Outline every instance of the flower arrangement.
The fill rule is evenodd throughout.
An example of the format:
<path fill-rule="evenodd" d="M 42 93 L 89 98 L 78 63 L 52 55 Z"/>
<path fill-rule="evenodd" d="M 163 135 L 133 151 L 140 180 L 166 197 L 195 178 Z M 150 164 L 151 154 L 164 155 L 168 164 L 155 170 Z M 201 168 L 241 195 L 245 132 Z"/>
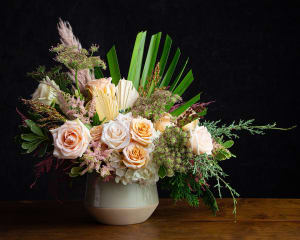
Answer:
<path fill-rule="evenodd" d="M 104 71 L 108 67 L 100 57 L 95 55 L 99 47 L 93 44 L 89 50 L 83 48 L 75 36 L 69 23 L 60 20 L 58 26 L 61 43 L 49 50 L 55 55 L 54 60 L 62 64 L 47 71 L 45 67 L 40 67 L 28 75 L 40 82 L 30 100 L 22 99 L 23 113 L 17 109 L 23 120 L 21 127 L 22 132 L 18 138 L 21 147 L 26 154 L 33 154 L 40 159 L 36 166 L 37 178 L 43 173 L 49 172 L 51 168 L 63 168 L 71 178 L 94 172 L 105 181 L 114 181 L 120 184 L 153 184 L 161 180 L 163 186 L 171 191 L 171 197 L 177 200 L 187 200 L 190 205 L 197 206 L 201 197 L 214 214 L 219 209 L 210 185 L 213 180 L 221 198 L 221 188 L 227 188 L 232 195 L 235 213 L 237 192 L 225 181 L 226 175 L 219 164 L 224 160 L 237 157 L 229 150 L 238 136 L 235 131 L 246 130 L 253 134 L 264 134 L 265 130 L 272 129 L 287 130 L 276 127 L 276 123 L 260 126 L 253 125 L 253 120 L 241 121 L 227 125 L 220 125 L 220 121 L 209 121 L 204 119 L 210 102 L 200 102 L 200 93 L 184 102 L 181 97 L 194 79 L 191 69 L 184 75 L 188 60 L 180 70 L 178 76 L 174 74 L 180 55 L 180 49 L 176 50 L 174 57 L 168 62 L 172 43 L 171 37 L 166 36 L 159 61 L 158 54 L 161 32 L 152 36 L 144 64 L 143 59 L 145 46 L 146 32 L 138 33 L 133 51 L 127 78 L 121 78 L 115 46 L 107 54 L 109 77 L 104 77 Z"/>

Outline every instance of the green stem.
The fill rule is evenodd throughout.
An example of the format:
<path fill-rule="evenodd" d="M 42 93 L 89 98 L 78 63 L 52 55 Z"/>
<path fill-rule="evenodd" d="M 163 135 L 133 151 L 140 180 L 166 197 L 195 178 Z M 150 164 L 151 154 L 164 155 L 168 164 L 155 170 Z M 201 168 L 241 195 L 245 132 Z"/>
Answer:
<path fill-rule="evenodd" d="M 80 91 L 78 79 L 78 70 L 75 70 L 75 77 L 76 87 L 79 93 L 80 93 Z"/>

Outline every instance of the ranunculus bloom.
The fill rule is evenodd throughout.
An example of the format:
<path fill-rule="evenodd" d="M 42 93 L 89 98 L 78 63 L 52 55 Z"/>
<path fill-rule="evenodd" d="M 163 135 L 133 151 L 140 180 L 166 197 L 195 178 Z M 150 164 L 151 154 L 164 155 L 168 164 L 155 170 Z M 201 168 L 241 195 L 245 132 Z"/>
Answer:
<path fill-rule="evenodd" d="M 191 136 L 190 137 L 188 144 L 188 146 L 192 148 L 194 154 L 199 155 L 199 154 L 203 154 L 205 153 L 209 155 L 212 154 L 213 147 L 213 143 L 211 135 L 208 131 L 206 127 L 202 126 L 198 126 L 192 131 L 190 131 Z"/>
<path fill-rule="evenodd" d="M 193 130 L 198 126 L 199 122 L 199 120 L 197 119 L 189 123 L 182 127 L 182 130 L 187 131 Z"/>
<path fill-rule="evenodd" d="M 168 113 L 164 113 L 162 117 L 157 121 L 154 124 L 155 129 L 161 132 L 164 132 L 166 128 L 166 127 L 173 126 L 174 126 L 174 123 L 171 122 L 172 116 Z"/>
<path fill-rule="evenodd" d="M 97 126 L 95 126 L 90 129 L 90 134 L 93 140 L 94 142 L 95 140 L 95 142 L 100 140 L 101 138 L 103 126 L 101 125 Z"/>
<path fill-rule="evenodd" d="M 66 121 L 63 125 L 58 128 L 49 131 L 52 133 L 54 145 L 54 150 L 53 155 L 60 159 L 76 159 L 77 157 L 81 157 L 86 150 L 88 146 L 91 139 L 90 133 L 87 127 L 78 119 L 72 121 Z"/>
<path fill-rule="evenodd" d="M 127 168 L 134 169 L 138 169 L 146 165 L 149 159 L 149 154 L 147 150 L 142 146 L 136 143 L 132 143 L 123 149 L 123 153 L 124 157 L 123 162 Z"/>
<path fill-rule="evenodd" d="M 130 127 L 130 131 L 132 139 L 137 142 L 144 146 L 147 146 L 151 144 L 153 140 L 153 134 L 154 130 L 152 122 L 149 120 L 140 117 L 138 118 L 134 118 L 131 122 Z"/>
<path fill-rule="evenodd" d="M 57 99 L 57 93 L 55 89 L 45 82 L 45 80 L 41 82 L 40 83 L 35 91 L 32 96 L 32 100 L 36 100 L 42 103 L 42 104 L 49 105 L 47 106 L 51 105 L 51 103 L 56 101 Z M 51 81 L 53 85 L 57 87 L 59 90 L 59 88 L 55 82 L 53 81 Z M 51 80 L 47 77 L 49 81 Z"/>
<path fill-rule="evenodd" d="M 114 149 L 121 149 L 127 146 L 130 142 L 130 140 L 129 127 L 125 125 L 125 123 L 115 120 L 117 121 L 110 121 L 107 123 L 103 125 L 103 129 L 101 138 L 102 142 L 103 142 L 108 145 L 109 148 Z"/>

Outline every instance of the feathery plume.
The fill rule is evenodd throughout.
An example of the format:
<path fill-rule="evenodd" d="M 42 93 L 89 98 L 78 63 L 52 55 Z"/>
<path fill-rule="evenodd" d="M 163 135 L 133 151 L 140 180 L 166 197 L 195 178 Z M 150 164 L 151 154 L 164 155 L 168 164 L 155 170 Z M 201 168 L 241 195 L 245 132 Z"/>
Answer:
<path fill-rule="evenodd" d="M 57 24 L 57 28 L 60 36 L 60 40 L 63 45 L 71 47 L 72 46 L 76 46 L 78 49 L 79 50 L 82 48 L 81 43 L 80 44 L 78 37 L 77 39 L 73 33 L 72 28 L 69 22 L 67 21 L 63 21 L 60 17 L 59 19 L 59 23 Z"/>

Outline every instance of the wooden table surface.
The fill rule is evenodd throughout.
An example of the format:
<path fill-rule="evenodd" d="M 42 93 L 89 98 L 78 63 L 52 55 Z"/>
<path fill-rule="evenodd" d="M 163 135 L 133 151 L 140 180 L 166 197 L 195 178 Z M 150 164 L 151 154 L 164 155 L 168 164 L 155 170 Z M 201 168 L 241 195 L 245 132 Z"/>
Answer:
<path fill-rule="evenodd" d="M 198 209 L 189 207 L 184 203 L 180 202 L 175 205 L 171 199 L 161 199 L 159 206 L 150 219 L 144 223 L 140 224 L 125 226 L 109 226 L 96 223 L 88 214 L 85 210 L 81 202 L 65 202 L 61 204 L 57 202 L 45 201 L 0 202 L 0 239 L 10 240 L 15 239 L 45 240 L 49 239 L 58 240 L 92 239 L 119 240 L 126 239 L 135 240 L 162 239 L 166 240 L 171 239 L 204 239 L 208 240 L 219 239 L 278 239 L 282 240 L 293 239 L 300 239 L 300 199 L 238 199 L 238 209 L 236 223 L 232 211 L 232 203 L 231 199 L 222 199 L 218 200 L 220 210 L 215 218 L 202 203 Z"/>

